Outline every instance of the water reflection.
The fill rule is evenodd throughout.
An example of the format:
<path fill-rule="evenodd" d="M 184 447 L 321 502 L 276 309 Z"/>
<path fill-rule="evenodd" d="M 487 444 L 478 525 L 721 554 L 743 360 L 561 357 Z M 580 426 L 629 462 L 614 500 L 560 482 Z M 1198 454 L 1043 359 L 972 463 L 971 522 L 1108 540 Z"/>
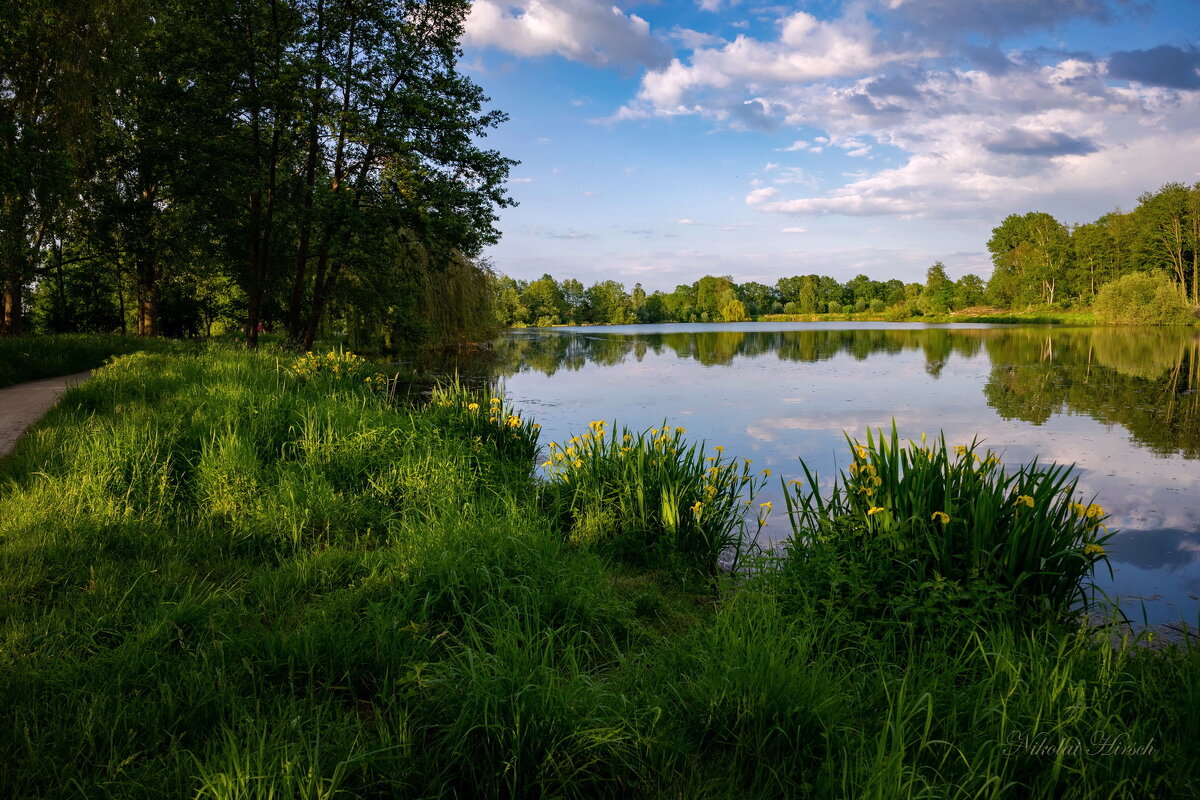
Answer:
<path fill-rule="evenodd" d="M 515 331 L 492 344 L 487 371 L 504 379 L 508 393 L 541 422 L 546 441 L 564 438 L 600 417 L 643 429 L 667 420 L 687 427 L 690 435 L 721 445 L 788 479 L 799 476 L 798 456 L 827 478 L 846 462 L 843 430 L 861 438 L 867 427 L 889 426 L 893 418 L 905 438 L 943 429 L 951 443 L 980 437 L 1012 466 L 1037 458 L 1076 465 L 1082 491 L 1097 496 L 1123 532 L 1113 546 L 1115 575 L 1106 588 L 1127 597 L 1160 597 L 1147 608 L 1152 619 L 1176 618 L 1182 611 L 1195 623 L 1200 580 L 1200 397 L 1200 337 L 1195 330 L 902 325 L 844 323 L 638 326 Z M 778 518 L 767 530 L 778 539 L 787 534 L 786 521 Z M 767 497 L 781 507 L 779 486 Z"/>

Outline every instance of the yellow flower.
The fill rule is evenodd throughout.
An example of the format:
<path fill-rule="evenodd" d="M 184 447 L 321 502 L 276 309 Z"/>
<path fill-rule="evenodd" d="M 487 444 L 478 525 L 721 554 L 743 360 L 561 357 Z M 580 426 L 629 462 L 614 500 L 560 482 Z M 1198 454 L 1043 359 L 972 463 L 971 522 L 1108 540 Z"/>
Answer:
<path fill-rule="evenodd" d="M 722 446 L 715 446 L 714 448 L 718 453 L 722 453 L 725 448 Z"/>
<path fill-rule="evenodd" d="M 750 459 L 744 458 L 745 465 L 748 467 L 752 462 L 752 460 Z"/>
<path fill-rule="evenodd" d="M 501 399 L 496 397 L 492 397 L 489 402 L 493 405 L 497 405 L 501 403 Z"/>
<path fill-rule="evenodd" d="M 852 463 L 849 467 L 849 471 L 851 475 L 856 475 L 859 470 L 859 467 L 857 463 Z"/>
<path fill-rule="evenodd" d="M 867 459 L 868 452 L 867 448 L 860 445 L 856 445 L 854 449 L 859 458 Z"/>
<path fill-rule="evenodd" d="M 771 471 L 769 468 L 765 468 L 762 472 L 763 476 L 770 477 L 771 473 Z"/>
<path fill-rule="evenodd" d="M 690 508 L 694 514 L 699 514 L 702 507 L 702 502 L 698 501 Z"/>
<path fill-rule="evenodd" d="M 468 405 L 468 409 L 472 411 L 475 411 L 479 409 L 479 405 L 476 403 L 471 403 Z"/>
<path fill-rule="evenodd" d="M 531 429 L 536 430 L 540 430 L 541 428 L 540 424 L 533 424 Z"/>
<path fill-rule="evenodd" d="M 932 513 L 931 520 L 940 521 L 943 525 L 948 524 L 950 520 L 950 516 L 946 513 L 941 511 L 937 511 Z"/>
<path fill-rule="evenodd" d="M 1105 554 L 1104 548 L 1100 545 L 1092 543 L 1085 546 L 1084 553 L 1086 555 L 1096 554 L 1101 556 Z"/>
<path fill-rule="evenodd" d="M 768 512 L 769 511 L 770 511 L 772 507 L 772 503 L 770 501 L 766 502 L 760 503 L 760 508 L 766 508 Z"/>
<path fill-rule="evenodd" d="M 1035 504 L 1034 498 L 1028 495 L 1020 495 L 1015 499 L 1015 504 L 1019 505 L 1023 503 L 1028 507 L 1033 508 Z"/>
<path fill-rule="evenodd" d="M 582 461 L 577 459 L 573 462 L 573 466 L 576 468 L 580 468 L 584 465 Z"/>
<path fill-rule="evenodd" d="M 872 479 L 874 486 L 879 487 L 882 483 L 882 479 L 875 475 Z"/>
<path fill-rule="evenodd" d="M 676 433 L 682 434 L 686 432 L 684 427 L 680 427 L 678 425 L 675 429 Z"/>
<path fill-rule="evenodd" d="M 872 507 L 867 511 L 867 515 L 870 516 L 874 515 L 876 513 L 886 510 L 885 508 L 881 507 Z"/>
<path fill-rule="evenodd" d="M 1097 504 L 1090 504 L 1085 511 L 1088 518 L 1094 518 L 1103 516 L 1104 512 L 1101 506 Z"/>
<path fill-rule="evenodd" d="M 967 447 L 963 445 L 958 445 L 954 447 L 955 454 L 959 456 L 965 455 L 967 451 Z"/>
<path fill-rule="evenodd" d="M 632 435 L 627 433 L 623 437 L 623 443 L 627 444 L 631 442 L 633 437 L 632 436 Z"/>

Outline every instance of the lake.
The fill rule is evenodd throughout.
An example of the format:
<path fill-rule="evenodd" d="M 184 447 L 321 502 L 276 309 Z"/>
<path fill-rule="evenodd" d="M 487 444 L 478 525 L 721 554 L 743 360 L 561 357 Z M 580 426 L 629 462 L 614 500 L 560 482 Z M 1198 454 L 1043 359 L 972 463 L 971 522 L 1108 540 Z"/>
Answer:
<path fill-rule="evenodd" d="M 668 423 L 685 427 L 689 437 L 718 445 L 785 480 L 803 477 L 799 457 L 828 482 L 850 460 L 843 432 L 862 440 L 867 429 L 898 427 L 902 440 L 944 432 L 948 445 L 965 444 L 976 438 L 999 455 L 1010 470 L 1033 459 L 1074 464 L 1082 495 L 1095 498 L 1112 516 L 1107 525 L 1121 531 L 1108 546 L 1114 575 L 1098 575 L 1098 586 L 1119 600 L 1130 618 L 1152 622 L 1197 621 L 1200 608 L 1200 335 L 1194 329 L 839 323 L 744 323 L 740 324 L 684 324 L 514 330 L 492 343 L 490 371 L 520 410 L 541 423 L 543 445 L 586 431 L 589 421 L 604 419 L 639 430 Z M 771 500 L 776 510 L 764 532 L 766 545 L 789 535 L 781 485 L 773 479 L 758 501 Z"/>

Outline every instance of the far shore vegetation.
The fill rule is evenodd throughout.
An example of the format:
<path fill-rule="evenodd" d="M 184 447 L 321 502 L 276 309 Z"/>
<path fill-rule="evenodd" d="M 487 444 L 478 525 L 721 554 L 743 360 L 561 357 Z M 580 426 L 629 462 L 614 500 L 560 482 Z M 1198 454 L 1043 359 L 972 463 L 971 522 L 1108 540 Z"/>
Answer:
<path fill-rule="evenodd" d="M 1066 226 L 1047 213 L 1013 214 L 1000 222 L 987 244 L 994 268 L 988 281 L 970 272 L 953 281 L 940 261 L 928 268 L 924 283 L 874 279 L 863 273 L 844 283 L 828 275 L 808 274 L 781 278 L 772 285 L 708 276 L 670 291 L 648 293 L 638 283 L 630 291 L 613 279 L 586 286 L 576 279 L 557 280 L 548 274 L 532 282 L 499 276 L 494 289 L 496 316 L 504 326 L 694 322 L 861 320 L 944 322 L 962 321 L 1088 324 L 1197 324 L 1200 312 L 1200 185 L 1173 183 L 1144 194 L 1133 212 L 1112 212 L 1091 223 Z"/>
<path fill-rule="evenodd" d="M 404 388 L 362 359 L 341 351 L 294 354 L 211 345 L 186 352 L 120 355 L 68 395 L 0 467 L 0 750 L 0 793 L 14 797 L 376 798 L 383 797 L 1043 798 L 1186 797 L 1200 793 L 1200 646 L 1085 618 L 1105 611 L 1089 589 L 1091 574 L 1107 568 L 1104 499 L 1078 496 L 1070 470 L 1034 463 L 1005 474 L 995 455 L 968 441 L 902 441 L 886 430 L 847 440 L 848 463 L 833 491 L 815 476 L 788 487 L 787 509 L 760 502 L 754 492 L 774 476 L 676 424 L 629 431 L 596 419 L 562 442 L 541 443 L 537 424 L 496 391 L 445 384 L 415 406 L 396 402 Z M 794 535 L 773 553 L 751 546 L 760 518 L 787 514 Z"/>

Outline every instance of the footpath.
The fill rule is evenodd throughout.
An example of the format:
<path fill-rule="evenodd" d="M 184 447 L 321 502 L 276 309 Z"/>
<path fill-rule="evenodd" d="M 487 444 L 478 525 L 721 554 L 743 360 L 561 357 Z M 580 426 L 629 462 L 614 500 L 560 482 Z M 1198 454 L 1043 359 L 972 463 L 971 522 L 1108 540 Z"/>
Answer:
<path fill-rule="evenodd" d="M 0 458 L 7 456 L 11 452 L 22 435 L 53 406 L 67 389 L 91 378 L 91 371 L 84 371 L 76 374 L 33 381 L 0 389 Z"/>

